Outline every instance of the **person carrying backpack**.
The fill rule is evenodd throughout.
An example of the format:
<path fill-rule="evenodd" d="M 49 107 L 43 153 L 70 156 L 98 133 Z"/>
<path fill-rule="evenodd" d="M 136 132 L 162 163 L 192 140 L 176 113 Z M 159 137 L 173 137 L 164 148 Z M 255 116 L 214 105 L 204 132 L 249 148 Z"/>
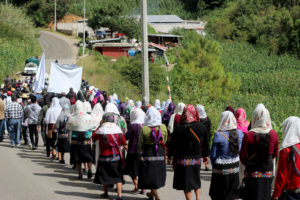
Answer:
<path fill-rule="evenodd" d="M 281 148 L 279 152 L 279 158 L 277 174 L 276 178 L 274 191 L 272 197 L 273 200 L 278 200 L 276 199 L 285 200 L 293 200 L 300 199 L 300 118 L 292 116 L 292 117 L 287 118 L 284 122 L 282 126 L 283 132 L 283 137 L 284 137 Z"/>

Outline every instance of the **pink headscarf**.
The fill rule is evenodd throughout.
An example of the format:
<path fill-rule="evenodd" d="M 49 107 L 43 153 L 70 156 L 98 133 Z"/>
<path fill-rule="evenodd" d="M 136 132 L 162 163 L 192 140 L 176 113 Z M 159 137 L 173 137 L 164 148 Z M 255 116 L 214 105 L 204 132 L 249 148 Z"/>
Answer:
<path fill-rule="evenodd" d="M 197 110 L 194 105 L 189 104 L 187 105 L 186 105 L 183 111 L 181 118 L 181 122 L 184 123 L 191 123 L 196 121 L 200 122 L 200 120 L 199 115 Z"/>
<path fill-rule="evenodd" d="M 240 108 L 236 110 L 234 114 L 236 118 L 237 122 L 237 129 L 239 129 L 244 133 L 248 132 L 248 129 L 249 123 L 246 118 L 246 114 L 244 109 L 242 108 Z"/>

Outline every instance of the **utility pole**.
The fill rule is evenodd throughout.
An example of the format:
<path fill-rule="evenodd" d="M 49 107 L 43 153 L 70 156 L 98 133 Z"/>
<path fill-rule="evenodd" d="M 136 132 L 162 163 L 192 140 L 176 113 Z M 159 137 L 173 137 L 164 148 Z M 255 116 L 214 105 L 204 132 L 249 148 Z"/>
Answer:
<path fill-rule="evenodd" d="M 84 0 L 83 4 L 84 2 L 83 9 L 83 19 L 84 17 L 83 22 L 83 54 L 82 55 L 86 54 L 85 53 L 85 11 L 86 13 L 85 4 L 85 0 Z"/>
<path fill-rule="evenodd" d="M 57 22 L 56 11 L 56 0 L 54 0 L 54 31 L 56 31 Z"/>
<path fill-rule="evenodd" d="M 142 70 L 142 81 L 143 89 L 142 94 L 143 92 L 143 98 L 145 101 L 146 106 L 148 106 L 150 98 L 149 91 L 149 72 L 148 53 L 148 39 L 147 20 L 147 0 L 141 0 L 141 9 L 142 29 L 142 63 L 143 61 Z"/>

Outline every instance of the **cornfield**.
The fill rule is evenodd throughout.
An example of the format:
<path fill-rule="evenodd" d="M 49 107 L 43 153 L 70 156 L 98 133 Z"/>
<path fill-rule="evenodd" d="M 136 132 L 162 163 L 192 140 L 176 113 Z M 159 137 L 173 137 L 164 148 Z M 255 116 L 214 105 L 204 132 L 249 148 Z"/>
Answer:
<path fill-rule="evenodd" d="M 242 107 L 247 110 L 249 120 L 250 120 L 252 112 L 258 103 L 263 103 L 269 110 L 275 127 L 280 127 L 282 122 L 289 116 L 300 116 L 300 61 L 293 57 L 288 55 L 283 55 L 279 56 L 274 54 L 270 54 L 267 50 L 258 47 L 254 47 L 250 45 L 236 42 L 226 42 L 222 41 L 221 44 L 223 53 L 222 54 L 222 63 L 226 71 L 239 75 L 242 83 L 238 94 L 233 95 L 231 99 L 228 103 L 236 107 Z"/>

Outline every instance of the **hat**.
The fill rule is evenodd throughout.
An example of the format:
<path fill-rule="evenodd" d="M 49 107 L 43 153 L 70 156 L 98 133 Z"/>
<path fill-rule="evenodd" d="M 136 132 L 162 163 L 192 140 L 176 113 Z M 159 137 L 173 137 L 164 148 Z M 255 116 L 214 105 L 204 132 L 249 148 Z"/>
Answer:
<path fill-rule="evenodd" d="M 12 94 L 11 90 L 10 92 L 9 90 L 7 93 L 8 96 L 11 96 Z"/>
<path fill-rule="evenodd" d="M 61 92 L 61 95 L 66 96 L 66 93 L 65 92 Z"/>
<path fill-rule="evenodd" d="M 14 88 L 12 88 L 11 91 L 13 92 L 17 89 Z"/>
<path fill-rule="evenodd" d="M 22 99 L 26 99 L 30 97 L 25 93 L 23 93 L 21 97 Z"/>

